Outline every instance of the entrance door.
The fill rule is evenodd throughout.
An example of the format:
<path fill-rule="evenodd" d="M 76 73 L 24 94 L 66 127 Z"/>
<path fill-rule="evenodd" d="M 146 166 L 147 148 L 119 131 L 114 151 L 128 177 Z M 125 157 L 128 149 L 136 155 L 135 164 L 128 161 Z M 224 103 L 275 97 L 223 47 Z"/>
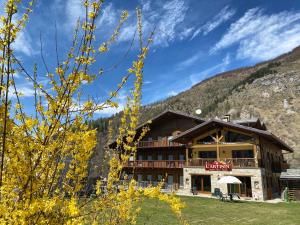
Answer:
<path fill-rule="evenodd" d="M 206 193 L 210 193 L 211 191 L 211 180 L 210 175 L 192 175 L 192 189 L 197 191 L 199 192 Z"/>
<path fill-rule="evenodd" d="M 167 182 L 167 189 L 173 189 L 173 175 L 168 175 Z"/>
<path fill-rule="evenodd" d="M 228 192 L 232 193 L 236 193 L 240 195 L 241 196 L 248 197 L 252 197 L 251 179 L 251 177 L 243 177 L 237 176 L 237 178 L 243 183 L 241 184 L 229 184 L 227 185 L 228 189 Z"/>

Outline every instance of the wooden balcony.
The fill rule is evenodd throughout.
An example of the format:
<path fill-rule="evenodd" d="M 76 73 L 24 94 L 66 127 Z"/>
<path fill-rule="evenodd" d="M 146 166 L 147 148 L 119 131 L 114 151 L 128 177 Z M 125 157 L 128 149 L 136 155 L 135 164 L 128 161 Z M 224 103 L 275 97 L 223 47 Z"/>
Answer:
<path fill-rule="evenodd" d="M 173 142 L 171 142 L 167 139 L 163 139 L 161 140 L 144 141 L 142 141 L 138 142 L 138 143 L 137 147 L 140 148 L 144 148 L 161 147 L 171 147 L 178 146 L 182 146 L 184 145 L 179 143 Z"/>
<path fill-rule="evenodd" d="M 219 160 L 228 164 L 232 164 L 232 167 L 235 168 L 256 168 L 255 159 L 253 158 L 228 158 L 224 159 L 221 159 Z M 206 163 L 211 163 L 217 161 L 217 159 L 215 158 L 193 158 L 188 160 L 188 167 L 204 167 Z"/>
<path fill-rule="evenodd" d="M 138 160 L 134 161 L 129 161 L 123 166 L 125 167 L 134 168 L 132 167 L 139 168 L 184 168 L 186 163 L 185 160 Z"/>
<path fill-rule="evenodd" d="M 132 167 L 139 168 L 174 168 L 195 167 L 204 167 L 206 163 L 211 163 L 217 161 L 217 159 L 215 158 L 192 158 L 194 159 L 189 159 L 187 164 L 184 160 L 144 160 L 128 161 L 124 166 L 124 168 L 134 168 Z M 228 164 L 232 164 L 232 168 L 255 168 L 259 167 L 255 164 L 255 159 L 253 158 L 228 158 L 219 160 Z"/>

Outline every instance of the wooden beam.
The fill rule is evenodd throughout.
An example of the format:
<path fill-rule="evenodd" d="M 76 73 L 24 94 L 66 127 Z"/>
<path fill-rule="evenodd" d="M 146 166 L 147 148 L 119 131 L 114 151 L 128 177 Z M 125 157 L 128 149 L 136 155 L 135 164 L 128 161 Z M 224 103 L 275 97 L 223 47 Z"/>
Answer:
<path fill-rule="evenodd" d="M 186 147 L 186 166 L 188 166 L 188 147 Z"/>
<path fill-rule="evenodd" d="M 219 143 L 219 139 L 218 132 L 220 131 L 217 130 L 216 134 L 217 148 L 217 161 L 220 161 L 220 156 Z"/>
<path fill-rule="evenodd" d="M 253 145 L 253 151 L 255 162 L 255 167 L 259 166 L 258 165 L 258 154 L 256 145 Z"/>

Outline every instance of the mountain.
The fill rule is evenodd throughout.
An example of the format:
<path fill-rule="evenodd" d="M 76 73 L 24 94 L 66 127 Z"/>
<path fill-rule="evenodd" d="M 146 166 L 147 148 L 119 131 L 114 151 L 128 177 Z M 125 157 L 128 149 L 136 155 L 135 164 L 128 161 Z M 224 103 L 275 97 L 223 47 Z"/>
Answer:
<path fill-rule="evenodd" d="M 278 136 L 294 149 L 294 153 L 285 155 L 292 168 L 300 168 L 300 47 L 296 47 L 293 51 L 266 62 L 260 63 L 250 67 L 246 67 L 218 74 L 195 85 L 189 89 L 175 96 L 170 97 L 162 101 L 143 106 L 141 110 L 140 122 L 143 122 L 167 109 L 176 110 L 195 115 L 196 109 L 201 109 L 202 112 L 200 116 L 205 119 L 220 117 L 226 114 L 230 114 L 232 119 L 248 119 L 254 117 L 259 117 L 271 132 Z M 117 128 L 120 114 L 116 114 L 113 118 L 114 127 Z M 97 124 L 96 120 L 93 124 Z"/>

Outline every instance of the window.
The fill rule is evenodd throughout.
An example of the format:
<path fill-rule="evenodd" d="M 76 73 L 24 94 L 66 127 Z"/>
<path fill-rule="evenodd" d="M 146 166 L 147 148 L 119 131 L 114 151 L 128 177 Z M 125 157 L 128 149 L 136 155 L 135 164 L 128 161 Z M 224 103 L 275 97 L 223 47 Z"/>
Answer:
<path fill-rule="evenodd" d="M 240 142 L 253 141 L 254 138 L 250 136 L 234 132 L 230 131 L 226 131 L 225 134 L 225 141 L 228 142 Z"/>
<path fill-rule="evenodd" d="M 138 155 L 138 160 L 143 160 L 143 155 L 141 154 Z"/>
<path fill-rule="evenodd" d="M 131 180 L 133 178 L 133 174 L 128 174 L 128 180 Z"/>
<path fill-rule="evenodd" d="M 173 185 L 173 175 L 168 175 L 168 183 L 167 181 L 168 185 Z"/>
<path fill-rule="evenodd" d="M 198 153 L 198 157 L 201 158 L 217 158 L 217 152 L 215 151 L 199 151 Z"/>
<path fill-rule="evenodd" d="M 185 158 L 184 154 L 180 154 L 179 156 L 179 160 L 185 160 Z"/>
<path fill-rule="evenodd" d="M 147 181 L 152 181 L 152 175 L 147 175 Z"/>
<path fill-rule="evenodd" d="M 152 160 L 152 155 L 148 155 L 147 158 L 147 160 Z"/>
<path fill-rule="evenodd" d="M 253 150 L 232 150 L 232 158 L 254 158 Z"/>
<path fill-rule="evenodd" d="M 157 160 L 163 160 L 163 157 L 161 153 L 160 152 L 157 156 Z"/>
<path fill-rule="evenodd" d="M 143 175 L 142 174 L 138 174 L 137 177 L 137 178 L 140 183 L 143 179 Z"/>
<path fill-rule="evenodd" d="M 162 175 L 158 174 L 160 175 L 157 175 L 157 180 L 158 182 L 162 181 L 163 178 Z"/>
<path fill-rule="evenodd" d="M 180 181 L 180 187 L 183 187 L 184 186 L 183 182 L 183 178 L 182 174 L 179 178 L 181 179 L 179 179 Z"/>

